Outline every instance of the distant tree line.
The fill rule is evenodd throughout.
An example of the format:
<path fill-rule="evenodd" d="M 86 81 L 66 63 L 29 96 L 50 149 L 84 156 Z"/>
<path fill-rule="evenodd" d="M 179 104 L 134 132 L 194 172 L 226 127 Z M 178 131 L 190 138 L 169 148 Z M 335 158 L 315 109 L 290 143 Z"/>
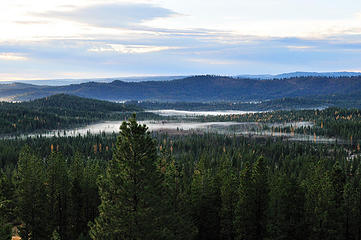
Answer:
<path fill-rule="evenodd" d="M 142 109 L 133 105 L 118 103 L 97 100 L 62 94 L 52 96 L 27 102 L 14 103 L 4 102 L 0 102 L 0 135 L 8 135 L 38 132 L 49 130 L 64 129 L 82 125 L 98 121 L 111 120 L 117 120 L 121 121 L 130 117 L 134 112 L 138 112 L 140 119 L 145 118 L 149 119 L 160 118 L 156 115 L 148 112 L 143 112 Z"/>
<path fill-rule="evenodd" d="M 361 143 L 361 110 L 357 109 L 325 108 L 321 110 L 317 109 L 311 110 L 293 110 L 287 111 L 283 110 L 251 113 L 239 115 L 239 114 L 222 115 L 214 116 L 204 116 L 198 117 L 198 120 L 206 122 L 211 121 L 226 121 L 247 122 L 270 123 L 283 123 L 306 122 L 310 122 L 315 126 L 300 127 L 296 128 L 295 126 L 281 127 L 276 127 L 272 130 L 277 132 L 281 131 L 290 133 L 292 132 L 313 135 L 313 134 L 325 136 L 342 138 L 346 140 L 352 139 L 353 144 Z M 265 130 L 271 130 L 268 128 Z"/>

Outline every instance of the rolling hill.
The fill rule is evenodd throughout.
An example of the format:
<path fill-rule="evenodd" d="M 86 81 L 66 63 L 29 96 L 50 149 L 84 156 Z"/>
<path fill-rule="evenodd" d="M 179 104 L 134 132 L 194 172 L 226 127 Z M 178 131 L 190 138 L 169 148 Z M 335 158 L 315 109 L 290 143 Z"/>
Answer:
<path fill-rule="evenodd" d="M 269 74 L 253 75 L 251 74 L 239 75 L 235 77 L 242 78 L 261 79 L 265 80 L 266 79 L 283 79 L 287 78 L 306 77 L 352 77 L 361 76 L 361 72 L 347 72 L 343 71 L 345 72 L 294 72 L 277 74 L 273 75 Z"/>
<path fill-rule="evenodd" d="M 117 80 L 110 83 L 104 83 L 92 82 L 62 86 L 40 86 L 18 83 L 0 85 L 0 98 L 9 100 L 18 101 L 34 99 L 61 93 L 76 95 L 82 97 L 116 101 L 131 100 L 176 101 L 196 102 L 219 101 L 254 101 L 298 97 L 344 95 L 355 94 L 361 91 L 361 77 L 301 77 L 285 79 L 264 80 L 244 79 L 216 76 L 204 75 L 206 76 L 196 76 L 169 81 L 124 82 Z"/>
<path fill-rule="evenodd" d="M 9 134 L 26 133 L 44 130 L 62 129 L 85 124 L 102 120 L 121 120 L 135 112 L 142 111 L 140 108 L 130 105 L 97 100 L 84 98 L 62 94 L 56 95 L 31 101 L 16 103 L 0 102 L 0 134 Z"/>

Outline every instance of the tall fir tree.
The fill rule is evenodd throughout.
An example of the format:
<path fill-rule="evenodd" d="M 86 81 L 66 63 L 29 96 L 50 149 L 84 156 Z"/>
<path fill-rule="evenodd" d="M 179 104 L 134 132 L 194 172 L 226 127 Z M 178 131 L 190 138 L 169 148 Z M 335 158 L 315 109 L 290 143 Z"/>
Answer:
<path fill-rule="evenodd" d="M 19 228 L 21 238 L 25 240 L 30 239 L 49 239 L 51 233 L 49 228 L 47 208 L 47 199 L 45 189 L 46 186 L 45 181 L 45 168 L 41 159 L 32 153 L 30 147 L 25 146 L 20 153 L 18 164 L 16 185 L 17 207 L 17 215 L 22 224 Z"/>
<path fill-rule="evenodd" d="M 11 222 L 13 219 L 14 202 L 13 198 L 14 190 L 13 185 L 10 179 L 6 176 L 2 170 L 0 170 L 0 240 L 10 240 L 12 235 L 11 230 L 11 226 L 12 228 Z"/>
<path fill-rule="evenodd" d="M 238 195 L 239 195 L 237 205 L 235 211 L 235 224 L 234 224 L 236 231 L 236 239 L 240 240 L 247 239 L 252 239 L 251 237 L 254 227 L 252 220 L 253 216 L 253 211 L 252 207 L 254 203 L 254 190 L 252 182 L 252 169 L 249 163 L 247 161 L 243 166 L 240 175 L 240 182 L 239 186 Z"/>
<path fill-rule="evenodd" d="M 67 168 L 67 164 L 65 159 L 61 153 L 57 152 L 52 152 L 47 161 L 46 183 L 47 183 L 46 187 L 49 210 L 49 217 L 48 221 L 52 224 L 52 232 L 56 230 L 59 235 L 62 239 L 66 239 L 70 238 L 69 219 L 69 209 L 70 201 L 69 192 L 70 186 L 68 176 Z"/>
<path fill-rule="evenodd" d="M 99 206 L 101 202 L 98 189 L 97 182 L 98 177 L 105 172 L 105 168 L 100 166 L 99 161 L 88 161 L 84 169 L 84 175 L 82 183 L 83 195 L 83 205 L 82 203 L 84 223 L 88 223 L 96 218 L 99 214 L 98 206 Z M 89 232 L 89 225 L 85 233 L 79 235 L 86 237 Z"/>
<path fill-rule="evenodd" d="M 333 196 L 332 203 L 331 207 L 333 208 L 329 209 L 330 215 L 330 219 L 333 219 L 332 224 L 333 232 L 332 234 L 334 239 L 347 239 L 346 236 L 349 236 L 347 218 L 344 217 L 347 215 L 347 207 L 349 207 L 345 205 L 345 198 L 344 190 L 346 182 L 346 174 L 340 165 L 338 160 L 334 165 L 330 173 L 330 177 L 332 185 Z"/>
<path fill-rule="evenodd" d="M 85 203 L 84 194 L 83 184 L 84 175 L 84 171 L 85 165 L 82 157 L 78 151 L 74 157 L 72 162 L 71 162 L 69 174 L 70 188 L 69 194 L 70 202 L 70 210 L 69 215 L 70 229 L 71 233 L 74 237 L 79 235 L 82 233 L 87 233 L 87 223 L 86 219 L 84 215 L 84 201 Z"/>
<path fill-rule="evenodd" d="M 308 175 L 302 184 L 305 190 L 305 194 L 306 200 L 305 204 L 306 222 L 308 226 L 309 239 L 333 239 L 333 236 L 335 236 L 335 230 L 334 219 L 332 219 L 332 212 L 335 208 L 335 193 L 330 172 L 330 171 L 325 168 L 326 160 L 320 160 L 315 163 L 311 163 L 309 168 Z"/>
<path fill-rule="evenodd" d="M 91 225 L 90 236 L 94 239 L 122 239 L 126 240 L 159 239 L 162 229 L 160 225 L 160 213 L 159 209 L 160 203 L 159 199 L 160 193 L 160 175 L 156 166 L 157 156 L 156 145 L 145 125 L 141 125 L 136 122 L 135 115 L 127 122 L 123 122 L 120 128 L 120 134 L 117 141 L 116 148 L 113 158 L 109 163 L 107 169 L 106 174 L 99 179 L 99 191 L 101 199 L 101 204 L 99 207 L 99 215 Z"/>
<path fill-rule="evenodd" d="M 236 210 L 235 224 L 238 229 L 237 239 L 263 240 L 266 236 L 267 216 L 269 192 L 268 181 L 268 173 L 265 164 L 264 158 L 262 156 L 257 159 L 252 168 L 246 165 L 242 171 L 240 180 L 239 199 Z"/>
<path fill-rule="evenodd" d="M 234 224 L 235 216 L 235 211 L 238 199 L 237 189 L 239 184 L 236 172 L 234 168 L 232 167 L 232 163 L 228 156 L 223 155 L 220 168 L 218 175 L 221 183 L 220 188 L 221 203 L 220 216 L 220 239 L 227 240 L 231 240 L 235 239 L 236 233 Z"/>
<path fill-rule="evenodd" d="M 193 220 L 197 227 L 198 233 L 195 239 L 199 240 L 212 239 L 218 239 L 220 232 L 220 219 L 219 214 L 221 206 L 221 202 L 219 190 L 219 184 L 216 178 L 212 173 L 211 169 L 206 168 L 208 163 L 205 157 L 201 157 L 194 172 L 193 179 L 191 186 L 191 200 Z"/>
<path fill-rule="evenodd" d="M 268 227 L 269 235 L 270 239 L 285 240 L 289 239 L 300 240 L 307 238 L 307 233 L 304 218 L 305 213 L 304 212 L 305 198 L 303 190 L 295 177 L 284 174 L 278 175 L 273 176 L 272 186 L 270 189 L 270 202 L 268 218 L 269 220 Z"/>
<path fill-rule="evenodd" d="M 162 202 L 161 215 L 163 230 L 162 234 L 163 234 L 162 238 L 172 240 L 193 239 L 197 232 L 197 229 L 192 221 L 188 196 L 185 190 L 182 173 L 180 166 L 177 166 L 176 162 L 169 152 L 163 149 L 161 152 L 161 157 L 158 166 L 162 176 L 162 196 L 161 194 Z"/>
<path fill-rule="evenodd" d="M 255 235 L 255 239 L 265 239 L 267 232 L 266 225 L 267 227 L 267 215 L 269 195 L 268 177 L 268 173 L 265 160 L 262 156 L 258 158 L 253 167 L 252 178 L 255 190 L 255 224 L 256 230 Z"/>

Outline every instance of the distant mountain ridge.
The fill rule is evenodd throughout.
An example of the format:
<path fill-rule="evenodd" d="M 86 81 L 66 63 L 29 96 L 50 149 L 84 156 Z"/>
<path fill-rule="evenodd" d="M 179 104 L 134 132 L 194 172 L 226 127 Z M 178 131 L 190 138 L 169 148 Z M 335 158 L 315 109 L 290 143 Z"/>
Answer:
<path fill-rule="evenodd" d="M 41 85 L 56 86 L 61 86 L 73 84 L 78 84 L 90 82 L 94 82 L 109 83 L 116 80 L 120 80 L 126 82 L 130 82 L 153 81 L 166 81 L 185 78 L 188 76 L 132 76 L 130 77 L 123 77 L 101 78 L 95 78 L 73 79 L 60 79 L 38 80 L 31 80 L 3 81 L 2 84 L 20 83 L 38 85 L 43 86 Z"/>
<path fill-rule="evenodd" d="M 342 72 L 297 72 L 285 73 L 273 75 L 269 74 L 259 75 L 250 75 L 252 74 L 239 75 L 235 76 L 238 78 L 242 78 L 261 79 L 283 79 L 299 77 L 350 77 L 361 76 L 361 72 L 348 72 L 344 71 Z"/>
<path fill-rule="evenodd" d="M 61 93 L 70 94 L 82 97 L 116 101 L 132 100 L 169 101 L 201 102 L 220 101 L 254 101 L 296 97 L 300 97 L 341 94 L 345 95 L 354 94 L 361 92 L 361 76 L 357 77 L 340 77 L 336 78 L 326 77 L 301 77 L 285 79 L 263 80 L 258 80 L 246 78 L 241 79 L 237 78 L 203 75 L 168 81 L 125 82 L 117 80 L 110 83 L 105 83 L 91 82 L 79 84 L 73 84 L 65 86 L 39 86 L 19 83 L 0 85 L 0 99 L 7 100 L 19 101 L 39 98 Z"/>
<path fill-rule="evenodd" d="M 114 81 L 119 80 L 125 82 L 135 82 L 158 81 L 169 81 L 187 78 L 193 76 L 185 75 L 171 75 L 169 76 L 138 76 L 122 77 L 100 78 L 94 78 L 72 79 L 59 79 L 37 80 L 27 80 L 5 81 L 0 82 L 0 83 L 5 84 L 19 83 L 36 85 L 37 86 L 64 86 L 72 84 L 79 84 L 91 82 L 106 83 L 110 83 Z M 348 72 L 345 71 L 341 72 L 296 72 L 277 74 L 274 75 L 270 74 L 254 74 L 256 75 L 248 74 L 230 76 L 228 77 L 237 78 L 244 78 L 264 80 L 277 79 L 285 79 L 299 77 L 350 77 L 361 76 L 361 72 Z"/>
<path fill-rule="evenodd" d="M 80 84 L 89 82 L 110 83 L 114 81 L 118 80 L 126 82 L 133 82 L 156 81 L 168 81 L 187 78 L 188 77 L 193 77 L 189 75 L 171 75 L 167 76 L 136 76 L 122 77 L 100 78 L 94 78 L 72 79 L 59 79 L 37 80 L 26 80 L 8 81 L 4 81 L 0 82 L 4 84 L 19 83 L 30 84 L 40 86 L 46 85 L 51 86 L 63 86 L 73 84 Z M 238 78 L 244 78 L 265 80 L 276 79 L 281 79 L 299 77 L 348 77 L 361 76 L 361 72 L 350 72 L 345 71 L 341 72 L 294 72 L 271 75 L 273 74 L 246 74 L 231 76 L 229 77 Z"/>

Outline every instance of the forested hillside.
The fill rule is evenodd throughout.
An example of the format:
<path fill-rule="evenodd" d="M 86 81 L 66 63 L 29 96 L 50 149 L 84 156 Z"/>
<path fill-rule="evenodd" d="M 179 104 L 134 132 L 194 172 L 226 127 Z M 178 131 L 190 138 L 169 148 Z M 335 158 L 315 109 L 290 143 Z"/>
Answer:
<path fill-rule="evenodd" d="M 212 134 L 180 136 L 152 135 L 146 133 L 146 128 L 137 124 L 134 119 L 122 125 L 120 135 L 56 138 L 41 138 L 21 140 L 8 140 L 0 142 L 1 173 L 0 182 L 0 231 L 2 239 L 10 239 L 11 229 L 14 225 L 23 239 L 207 239 L 360 239 L 361 167 L 360 157 L 349 158 L 350 153 L 359 155 L 361 151 L 354 146 L 347 147 L 336 145 L 308 144 L 261 138 L 253 139 Z"/>
<path fill-rule="evenodd" d="M 126 103 L 131 103 L 145 109 L 149 109 L 153 110 L 158 109 L 169 109 L 201 111 L 222 110 L 231 110 L 254 111 L 261 110 L 259 111 L 276 110 L 294 110 L 301 109 L 322 108 L 329 107 L 352 108 L 356 108 L 361 109 L 361 92 L 356 92 L 352 94 L 338 94 L 327 96 L 321 96 L 295 97 L 289 97 L 285 98 L 261 101 L 236 101 L 232 102 L 226 101 L 200 102 L 179 102 L 167 101 L 163 102 L 157 101 L 129 101 Z"/>
<path fill-rule="evenodd" d="M 354 143 L 361 143 L 361 110 L 357 109 L 328 108 L 321 110 L 316 109 L 312 110 L 273 111 L 252 113 L 237 115 L 229 115 L 207 116 L 198 117 L 198 120 L 206 122 L 213 121 L 219 121 L 223 122 L 227 121 L 246 122 L 269 123 L 291 123 L 289 126 L 285 127 L 278 126 L 271 129 L 265 125 L 265 130 L 271 130 L 274 132 L 300 133 L 318 136 L 320 135 L 339 138 L 349 140 Z M 309 122 L 314 123 L 312 127 L 308 126 L 295 128 L 296 127 L 291 125 L 298 122 Z"/>
<path fill-rule="evenodd" d="M 7 98 L 15 100 L 27 100 L 62 93 L 72 94 L 83 97 L 87 97 L 106 100 L 141 100 L 164 101 L 184 101 L 188 102 L 209 101 L 250 101 L 300 97 L 330 96 L 335 95 L 347 95 L 361 92 L 361 77 L 341 77 L 337 78 L 323 77 L 304 77 L 281 79 L 268 80 L 242 79 L 227 77 L 206 75 L 204 76 L 195 76 L 182 79 L 167 81 L 125 82 L 117 80 L 110 83 L 99 83 L 93 82 L 63 86 L 39 86 L 19 84 L 5 85 L 0 85 L 0 98 Z"/>
<path fill-rule="evenodd" d="M 142 110 L 140 108 L 135 106 L 83 98 L 64 94 L 60 94 L 27 102 L 14 103 L 0 102 L 0 134 L 5 134 L 28 133 L 33 131 L 59 129 L 67 128 L 72 126 L 84 124 L 96 121 L 113 119 L 118 120 L 123 120 L 126 116 L 130 116 L 132 112 L 138 111 Z"/>

